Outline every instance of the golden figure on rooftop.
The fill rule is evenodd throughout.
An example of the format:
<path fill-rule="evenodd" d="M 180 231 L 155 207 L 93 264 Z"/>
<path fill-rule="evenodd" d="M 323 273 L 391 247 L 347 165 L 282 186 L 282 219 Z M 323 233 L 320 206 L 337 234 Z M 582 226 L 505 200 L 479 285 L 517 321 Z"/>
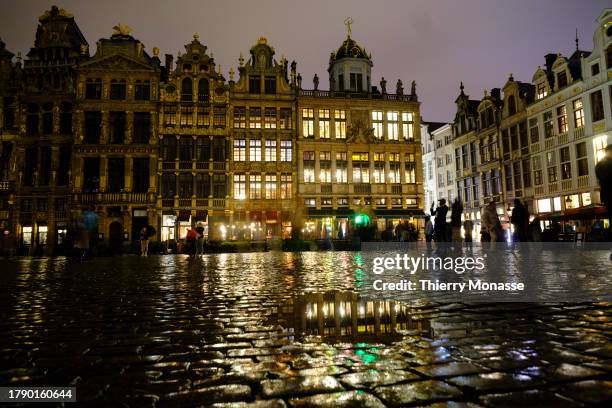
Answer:
<path fill-rule="evenodd" d="M 117 35 L 129 36 L 133 30 L 132 28 L 127 25 L 120 23 L 119 23 L 113 27 L 114 33 L 112 34 Z"/>

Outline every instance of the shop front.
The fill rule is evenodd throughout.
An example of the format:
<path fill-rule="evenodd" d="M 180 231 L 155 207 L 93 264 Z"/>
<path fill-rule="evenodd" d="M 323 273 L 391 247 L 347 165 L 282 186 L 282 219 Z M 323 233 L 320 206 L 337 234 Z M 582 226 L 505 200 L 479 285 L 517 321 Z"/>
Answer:
<path fill-rule="evenodd" d="M 341 240 L 348 239 L 350 235 L 349 233 L 355 214 L 354 210 L 350 209 L 318 209 L 308 208 L 306 213 L 303 227 L 301 232 L 303 239 L 310 240 Z"/>
<path fill-rule="evenodd" d="M 424 214 L 422 210 L 418 209 L 375 209 L 373 213 L 380 239 L 387 241 L 391 240 L 410 241 L 417 241 L 420 229 L 424 226 L 422 221 Z"/>

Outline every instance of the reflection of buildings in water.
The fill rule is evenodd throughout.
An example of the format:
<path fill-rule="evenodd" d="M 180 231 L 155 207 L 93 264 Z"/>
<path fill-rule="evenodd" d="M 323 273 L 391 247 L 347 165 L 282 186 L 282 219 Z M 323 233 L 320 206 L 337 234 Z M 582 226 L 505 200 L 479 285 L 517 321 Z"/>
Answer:
<path fill-rule="evenodd" d="M 325 337 L 340 337 L 361 338 L 370 336 L 379 341 L 387 341 L 402 335 L 402 331 L 415 330 L 420 332 L 429 333 L 431 328 L 429 320 L 423 319 L 414 319 L 411 313 L 411 307 L 404 303 L 389 301 L 366 300 L 360 299 L 358 293 L 333 291 L 322 293 L 308 293 L 290 301 L 281 308 L 280 316 L 283 326 L 305 335 L 319 335 Z"/>

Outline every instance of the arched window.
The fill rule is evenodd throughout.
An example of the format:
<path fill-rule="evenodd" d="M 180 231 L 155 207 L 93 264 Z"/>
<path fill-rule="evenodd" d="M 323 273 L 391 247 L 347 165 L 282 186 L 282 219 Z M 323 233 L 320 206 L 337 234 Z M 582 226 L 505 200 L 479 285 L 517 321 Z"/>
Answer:
<path fill-rule="evenodd" d="M 190 102 L 193 100 L 193 96 L 192 81 L 190 78 L 185 78 L 182 80 L 181 87 L 181 100 Z"/>
<path fill-rule="evenodd" d="M 509 115 L 514 115 L 516 112 L 516 103 L 514 95 L 511 95 L 508 100 L 508 107 Z"/>
<path fill-rule="evenodd" d="M 208 101 L 209 97 L 209 83 L 208 79 L 200 79 L 199 83 L 198 84 L 198 101 L 203 102 L 204 102 Z"/>

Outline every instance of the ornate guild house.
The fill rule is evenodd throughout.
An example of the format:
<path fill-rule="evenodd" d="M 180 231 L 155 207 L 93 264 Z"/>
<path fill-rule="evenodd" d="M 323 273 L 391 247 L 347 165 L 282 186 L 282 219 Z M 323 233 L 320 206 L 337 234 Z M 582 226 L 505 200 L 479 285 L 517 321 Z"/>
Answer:
<path fill-rule="evenodd" d="M 3 245 L 14 245 L 20 254 L 61 253 L 83 213 L 96 214 L 95 246 L 119 254 L 139 239 L 140 230 L 149 224 L 158 231 L 153 240 L 162 242 L 167 250 L 185 237 L 188 228 L 200 226 L 208 240 L 259 240 L 289 238 L 348 240 L 359 226 L 376 227 L 377 233 L 392 232 L 400 222 L 418 226 L 423 204 L 420 137 L 421 121 L 415 82 L 406 91 L 400 79 L 389 93 L 384 77 L 374 86 L 372 56 L 350 36 L 352 20 L 347 19 L 348 36 L 329 58 L 329 90 L 320 90 L 318 74 L 313 77 L 314 89 L 304 90 L 296 62 L 288 62 L 261 36 L 251 48 L 247 60 L 240 54 L 237 70 L 229 69 L 229 81 L 197 34 L 179 55 L 166 54 L 162 64 L 157 47 L 150 53 L 127 25 L 117 24 L 111 37 L 99 39 L 92 51 L 71 13 L 54 6 L 40 17 L 35 42 L 25 59 L 10 52 L 0 40 L 0 157 L 0 226 L 4 232 Z"/>

